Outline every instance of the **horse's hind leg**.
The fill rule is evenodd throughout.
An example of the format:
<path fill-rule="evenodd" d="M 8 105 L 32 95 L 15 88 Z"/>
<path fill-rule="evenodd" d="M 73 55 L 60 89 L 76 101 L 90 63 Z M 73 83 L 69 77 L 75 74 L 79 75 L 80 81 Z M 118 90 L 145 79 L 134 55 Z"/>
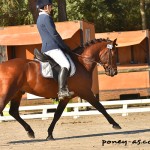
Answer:
<path fill-rule="evenodd" d="M 20 117 L 19 112 L 19 108 L 22 95 L 22 92 L 21 91 L 19 92 L 15 95 L 11 101 L 10 106 L 9 114 L 15 118 L 24 128 L 27 132 L 29 137 L 31 138 L 35 138 L 34 133 L 31 127 Z"/>
<path fill-rule="evenodd" d="M 6 105 L 8 104 L 9 100 L 8 96 L 4 94 L 1 94 L 0 92 L 0 114 L 3 114 L 3 111 Z"/>
<path fill-rule="evenodd" d="M 87 92 L 87 94 L 81 96 L 83 97 L 80 97 L 86 100 L 94 107 L 105 116 L 105 117 L 108 121 L 109 123 L 113 125 L 113 128 L 117 129 L 121 129 L 121 128 L 118 123 L 116 123 L 112 117 L 107 113 L 105 108 L 104 107 L 99 101 L 99 100 L 95 98 L 92 92 L 91 90 L 91 92 Z"/>
<path fill-rule="evenodd" d="M 4 102 L 2 97 L 1 99 L 0 97 L 0 115 L 4 113 L 2 112 L 5 107 L 7 103 Z"/>
<path fill-rule="evenodd" d="M 69 99 L 63 99 L 65 100 L 61 100 L 58 105 L 58 106 L 54 115 L 54 117 L 51 124 L 50 123 L 50 127 L 48 129 L 48 135 L 47 140 L 54 140 L 53 136 L 53 132 L 56 122 L 58 121 L 62 114 L 65 108 L 69 101 Z"/>

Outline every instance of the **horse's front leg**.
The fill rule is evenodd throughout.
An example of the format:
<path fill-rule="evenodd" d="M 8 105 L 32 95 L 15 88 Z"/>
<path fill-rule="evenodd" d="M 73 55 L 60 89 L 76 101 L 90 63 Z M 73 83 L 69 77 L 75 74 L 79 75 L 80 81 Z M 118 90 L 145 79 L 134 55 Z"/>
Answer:
<path fill-rule="evenodd" d="M 82 98 L 86 100 L 94 107 L 105 116 L 105 117 L 108 121 L 109 123 L 113 125 L 113 128 L 117 129 L 121 129 L 121 128 L 118 123 L 115 122 L 113 118 L 109 115 L 104 107 L 99 101 L 100 100 L 96 99 L 96 96 L 95 98 L 92 92 L 92 91 L 91 91 L 87 92 L 87 94 L 83 95 L 82 94 Z"/>
<path fill-rule="evenodd" d="M 58 106 L 54 115 L 54 117 L 51 124 L 50 125 L 48 129 L 48 137 L 45 139 L 50 140 L 54 140 L 53 135 L 53 131 L 55 126 L 57 122 L 61 116 L 65 108 L 69 101 L 69 99 L 63 99 L 65 100 L 61 100 L 58 105 Z"/>
<path fill-rule="evenodd" d="M 31 138 L 35 138 L 34 132 L 33 131 L 31 127 L 20 117 L 19 112 L 19 108 L 22 95 L 21 91 L 20 93 L 16 93 L 18 94 L 11 100 L 9 114 L 17 120 L 24 128 L 27 132 L 28 136 Z"/>

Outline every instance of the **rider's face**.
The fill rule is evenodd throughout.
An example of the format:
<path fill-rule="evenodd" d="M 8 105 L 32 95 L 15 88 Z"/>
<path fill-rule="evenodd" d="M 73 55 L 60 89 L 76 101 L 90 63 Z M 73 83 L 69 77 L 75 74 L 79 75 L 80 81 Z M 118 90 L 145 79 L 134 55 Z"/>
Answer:
<path fill-rule="evenodd" d="M 49 15 L 51 13 L 52 9 L 52 5 L 46 5 L 44 8 L 44 9 Z"/>

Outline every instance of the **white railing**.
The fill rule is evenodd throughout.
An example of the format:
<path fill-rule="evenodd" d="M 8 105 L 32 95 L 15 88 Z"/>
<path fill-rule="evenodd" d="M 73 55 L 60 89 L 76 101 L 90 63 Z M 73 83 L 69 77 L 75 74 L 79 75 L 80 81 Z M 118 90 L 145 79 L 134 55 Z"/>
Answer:
<path fill-rule="evenodd" d="M 104 105 L 102 106 L 111 106 L 111 109 L 107 109 L 107 112 L 110 114 L 117 114 L 119 113 L 123 115 L 121 116 L 125 116 L 129 114 L 127 113 L 144 112 L 150 112 L 150 99 L 140 99 L 136 100 L 132 100 L 110 101 L 104 101 L 100 103 Z M 38 110 L 38 114 L 30 114 L 22 115 L 20 116 L 24 119 L 33 119 L 39 118 L 46 119 L 54 116 L 54 112 L 47 112 L 48 109 L 56 109 L 58 105 L 56 104 L 50 104 L 52 105 L 47 105 L 29 106 L 21 106 L 19 109 L 20 113 L 21 111 Z M 80 107 L 90 107 L 92 106 L 88 103 L 69 103 L 66 108 L 73 108 L 73 111 L 69 112 L 63 112 L 62 116 L 72 116 L 75 118 L 77 118 L 82 115 L 95 115 L 100 114 L 97 110 L 81 111 L 80 112 Z M 10 116 L 7 116 L 3 115 L 5 116 L 0 116 L 0 121 L 5 120 L 14 120 L 14 118 Z M 3 112 L 8 114 L 9 108 L 5 108 Z M 128 107 L 128 105 L 136 105 L 136 107 Z M 118 106 L 119 108 L 114 107 L 114 109 L 113 106 Z M 139 106 L 140 105 L 142 106 Z M 40 112 L 42 113 L 39 113 Z"/>

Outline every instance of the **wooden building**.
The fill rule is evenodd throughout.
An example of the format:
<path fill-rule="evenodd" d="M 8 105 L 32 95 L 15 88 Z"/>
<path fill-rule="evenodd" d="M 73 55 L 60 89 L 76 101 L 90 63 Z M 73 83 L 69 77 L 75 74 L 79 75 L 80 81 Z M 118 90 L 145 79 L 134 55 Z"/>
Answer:
<path fill-rule="evenodd" d="M 129 99 L 141 97 L 150 96 L 150 75 L 149 71 L 150 67 L 150 32 L 147 30 L 141 30 L 139 31 L 118 32 L 104 33 L 99 33 L 95 34 L 96 38 L 108 38 L 112 40 L 116 39 L 117 37 L 117 54 L 118 72 L 119 72 L 117 76 L 113 77 L 109 77 L 103 74 L 103 69 L 102 67 L 98 67 L 99 75 L 98 77 L 99 81 L 99 88 L 100 98 L 101 100 L 120 99 Z"/>
<path fill-rule="evenodd" d="M 0 62 L 2 62 L 11 59 L 20 57 L 22 58 L 31 59 L 31 61 L 34 57 L 33 55 L 35 47 L 36 48 L 41 49 L 41 39 L 39 34 L 37 28 L 36 24 L 32 25 L 15 26 L 7 27 L 0 27 Z M 73 49 L 82 44 L 95 38 L 95 29 L 94 24 L 83 21 L 68 21 L 66 22 L 57 22 L 56 24 L 56 28 L 59 33 L 68 46 L 72 49 Z M 98 86 L 98 79 L 97 72 L 96 68 L 93 75 L 93 90 L 96 95 L 99 91 Z M 23 98 L 26 98 L 26 94 L 25 97 Z"/>

